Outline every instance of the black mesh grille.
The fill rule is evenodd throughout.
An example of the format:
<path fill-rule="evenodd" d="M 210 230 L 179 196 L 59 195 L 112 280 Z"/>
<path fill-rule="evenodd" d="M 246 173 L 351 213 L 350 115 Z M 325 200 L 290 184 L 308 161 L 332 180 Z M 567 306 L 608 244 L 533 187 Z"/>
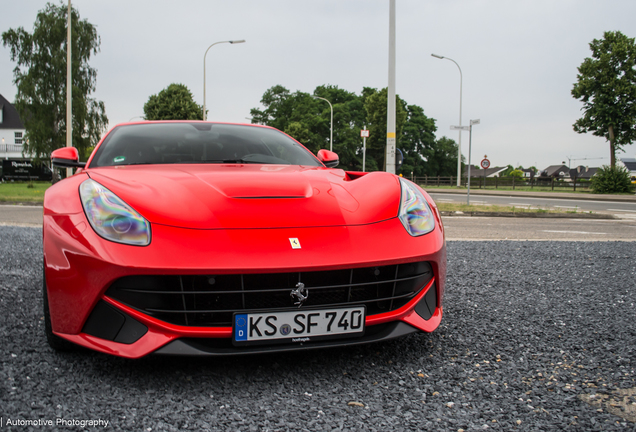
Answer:
<path fill-rule="evenodd" d="M 252 311 L 272 309 L 297 309 L 290 294 L 301 281 L 310 292 L 302 307 L 333 307 L 351 304 L 367 306 L 367 315 L 379 314 L 400 308 L 416 295 L 431 279 L 433 275 L 429 262 L 416 262 L 404 264 L 330 271 L 253 274 L 167 276 L 163 275 L 143 276 L 131 276 L 118 279 L 108 290 L 106 295 L 156 318 L 172 324 L 191 326 L 230 326 L 233 313 L 245 310 Z"/>

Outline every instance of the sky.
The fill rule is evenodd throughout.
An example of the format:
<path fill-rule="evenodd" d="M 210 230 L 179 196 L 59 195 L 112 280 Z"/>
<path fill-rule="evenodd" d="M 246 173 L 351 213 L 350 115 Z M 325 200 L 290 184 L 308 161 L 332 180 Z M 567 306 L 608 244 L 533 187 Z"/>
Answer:
<path fill-rule="evenodd" d="M 457 140 L 459 133 L 449 128 L 459 124 L 460 76 L 456 64 L 430 56 L 432 52 L 456 60 L 463 72 L 462 125 L 467 125 L 470 119 L 479 119 L 481 124 L 473 126 L 471 161 L 475 164 L 487 154 L 492 166 L 515 165 L 545 167 L 558 164 L 597 166 L 609 163 L 609 144 L 602 138 L 573 132 L 572 125 L 582 114 L 582 103 L 570 96 L 579 65 L 590 55 L 589 43 L 607 31 L 621 31 L 629 37 L 636 37 L 636 0 L 396 0 L 396 91 L 407 103 L 422 106 L 426 115 L 436 120 L 438 138 L 444 136 Z M 250 108 L 261 107 L 260 100 L 265 90 L 279 83 L 291 91 L 312 92 L 317 86 L 328 84 L 360 94 L 363 87 L 384 88 L 388 83 L 389 0 L 132 0 L 72 0 L 81 17 L 96 25 L 102 48 L 89 62 L 97 71 L 97 88 L 93 97 L 104 102 L 110 126 L 143 116 L 143 107 L 149 97 L 173 83 L 184 83 L 192 92 L 196 102 L 203 105 L 203 57 L 208 46 L 219 41 L 246 39 L 246 44 L 216 44 L 207 54 L 206 102 L 209 120 L 250 123 Z M 46 1 L 26 0 L 0 0 L 0 32 L 21 26 L 31 33 L 37 12 L 45 7 Z M 0 45 L 0 93 L 11 102 L 16 95 L 9 49 Z M 468 159 L 469 133 L 462 133 L 462 153 Z M 636 144 L 631 144 L 618 157 L 636 157 Z"/>

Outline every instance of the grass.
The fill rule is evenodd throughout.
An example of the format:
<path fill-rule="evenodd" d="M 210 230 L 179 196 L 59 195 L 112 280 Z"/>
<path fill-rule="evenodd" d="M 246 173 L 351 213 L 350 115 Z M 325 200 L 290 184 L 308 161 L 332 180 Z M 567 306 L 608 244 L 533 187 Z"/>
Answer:
<path fill-rule="evenodd" d="M 9 182 L 0 184 L 0 202 L 15 202 L 39 204 L 43 203 L 44 192 L 51 186 L 51 182 Z M 32 188 L 28 186 L 32 184 Z"/>

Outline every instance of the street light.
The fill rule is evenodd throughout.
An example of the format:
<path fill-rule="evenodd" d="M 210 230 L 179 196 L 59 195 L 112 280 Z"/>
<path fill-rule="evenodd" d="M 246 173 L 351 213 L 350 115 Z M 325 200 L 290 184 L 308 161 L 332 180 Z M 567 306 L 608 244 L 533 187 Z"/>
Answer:
<path fill-rule="evenodd" d="M 459 125 L 461 128 L 462 122 L 462 84 L 463 78 L 461 69 L 457 62 L 447 57 L 442 56 L 435 54 L 430 55 L 434 57 L 440 59 L 446 59 L 451 61 L 456 64 L 459 70 L 460 76 L 460 93 L 459 116 Z M 458 151 L 457 174 L 457 186 L 459 187 L 461 184 L 461 142 L 462 130 L 459 130 Z"/>
<path fill-rule="evenodd" d="M 332 105 L 329 100 L 326 99 L 318 96 L 312 95 L 311 96 L 311 97 L 319 99 L 326 101 L 329 105 L 331 110 L 331 118 L 330 137 L 330 151 L 333 151 L 333 109 Z"/>
<path fill-rule="evenodd" d="M 203 93 L 204 91 L 203 100 L 203 120 L 205 121 L 207 116 L 206 115 L 206 57 L 208 52 L 211 47 L 217 44 L 226 43 L 235 44 L 240 43 L 244 43 L 246 40 L 234 40 L 230 41 L 222 41 L 214 43 L 208 47 L 204 55 L 203 76 Z"/>

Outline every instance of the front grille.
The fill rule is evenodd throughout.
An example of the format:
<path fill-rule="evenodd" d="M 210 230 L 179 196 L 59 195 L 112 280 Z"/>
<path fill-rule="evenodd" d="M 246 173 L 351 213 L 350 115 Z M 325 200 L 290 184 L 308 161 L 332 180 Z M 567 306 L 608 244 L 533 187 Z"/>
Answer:
<path fill-rule="evenodd" d="M 428 261 L 403 264 L 329 271 L 251 274 L 166 276 L 167 275 L 129 276 L 116 280 L 107 291 L 106 295 L 157 319 L 173 324 L 189 326 L 231 326 L 233 312 L 278 309 L 298 309 L 290 294 L 301 281 L 310 292 L 302 307 L 334 307 L 352 305 L 366 305 L 368 316 L 395 310 L 403 306 L 417 294 L 434 276 Z"/>

